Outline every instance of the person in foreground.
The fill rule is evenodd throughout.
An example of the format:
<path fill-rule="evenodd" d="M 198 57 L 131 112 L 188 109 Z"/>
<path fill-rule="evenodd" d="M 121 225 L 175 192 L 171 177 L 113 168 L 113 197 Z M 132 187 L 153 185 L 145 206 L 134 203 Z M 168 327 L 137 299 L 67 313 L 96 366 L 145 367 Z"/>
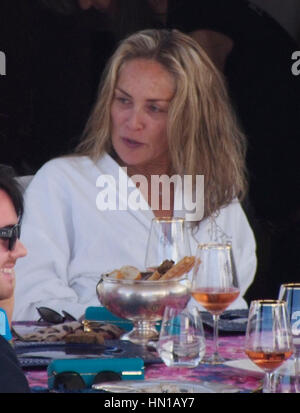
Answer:
<path fill-rule="evenodd" d="M 37 319 L 36 307 L 47 306 L 59 311 L 65 310 L 76 317 L 83 315 L 87 306 L 100 305 L 95 292 L 101 273 L 129 264 L 143 269 L 148 235 L 153 217 L 188 216 L 191 250 L 194 255 L 198 242 L 231 242 L 239 279 L 241 294 L 231 308 L 246 308 L 243 295 L 253 280 L 256 268 L 255 239 L 239 201 L 246 192 L 245 165 L 245 141 L 231 108 L 223 78 L 199 44 L 190 37 L 175 30 L 146 30 L 134 34 L 122 41 L 108 63 L 100 85 L 98 98 L 86 127 L 82 141 L 74 154 L 49 161 L 38 171 L 26 191 L 24 221 L 22 237 L 30 253 L 18 266 L 17 293 L 14 319 Z M 164 190 L 152 191 L 151 179 L 159 176 L 184 178 L 191 175 L 194 179 L 193 196 L 201 192 L 201 181 L 196 179 L 198 175 L 204 175 L 204 214 L 191 214 L 193 208 L 182 202 L 182 193 L 186 196 L 185 186 L 180 186 L 180 180 L 169 186 L 169 192 Z M 197 197 L 197 204 L 192 206 L 199 212 L 201 200 Z"/>
<path fill-rule="evenodd" d="M 12 177 L 5 172 L 4 168 L 0 168 L 0 309 L 6 313 L 10 323 L 14 304 L 14 296 L 15 282 L 14 269 L 17 259 L 26 255 L 26 249 L 19 240 L 19 227 L 23 209 L 23 202 L 22 195 L 16 183 Z M 0 334 L 0 393 L 9 393 L 14 392 L 19 393 L 26 393 L 30 391 L 26 378 L 20 366 L 12 345 Z"/>

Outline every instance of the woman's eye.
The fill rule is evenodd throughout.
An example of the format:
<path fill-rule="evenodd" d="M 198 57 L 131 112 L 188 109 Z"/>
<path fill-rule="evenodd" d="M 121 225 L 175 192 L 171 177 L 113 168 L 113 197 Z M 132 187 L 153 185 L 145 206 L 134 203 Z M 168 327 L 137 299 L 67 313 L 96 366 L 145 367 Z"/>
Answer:
<path fill-rule="evenodd" d="M 131 101 L 127 98 L 123 97 L 116 97 L 116 100 L 120 103 L 124 105 L 131 103 L 129 102 Z"/>
<path fill-rule="evenodd" d="M 162 112 L 162 109 L 160 107 L 153 105 L 152 104 L 149 108 L 151 112 L 158 113 L 158 112 Z"/>

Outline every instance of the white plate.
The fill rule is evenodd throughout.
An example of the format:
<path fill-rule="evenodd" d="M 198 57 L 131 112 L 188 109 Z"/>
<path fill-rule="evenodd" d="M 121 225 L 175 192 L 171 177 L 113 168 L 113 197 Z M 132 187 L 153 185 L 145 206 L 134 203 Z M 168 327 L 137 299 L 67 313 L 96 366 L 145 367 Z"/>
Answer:
<path fill-rule="evenodd" d="M 255 376 L 260 375 L 260 376 L 264 376 L 264 374 L 263 370 L 256 366 L 251 360 L 247 359 L 236 359 L 238 360 L 233 360 L 225 362 L 224 364 L 230 367 L 239 369 L 247 371 L 255 374 Z"/>
<path fill-rule="evenodd" d="M 224 385 L 220 383 L 198 382 L 183 382 L 168 380 L 163 380 L 159 381 L 155 380 L 144 380 L 136 381 L 126 380 L 128 381 L 110 382 L 95 384 L 91 387 L 96 390 L 102 390 L 114 393 L 237 393 L 241 390 L 228 385 Z"/>

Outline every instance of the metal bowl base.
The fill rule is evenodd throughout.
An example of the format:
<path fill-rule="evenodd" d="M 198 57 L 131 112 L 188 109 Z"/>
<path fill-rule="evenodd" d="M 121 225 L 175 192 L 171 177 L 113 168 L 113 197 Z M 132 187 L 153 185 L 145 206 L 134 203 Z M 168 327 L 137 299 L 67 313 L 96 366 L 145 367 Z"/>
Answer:
<path fill-rule="evenodd" d="M 147 321 L 138 321 L 134 324 L 134 328 L 129 332 L 124 334 L 121 338 L 121 340 L 127 340 L 132 342 L 133 343 L 143 345 L 147 345 L 149 341 L 154 341 L 158 340 L 159 333 L 158 332 L 155 327 L 155 323 Z"/>

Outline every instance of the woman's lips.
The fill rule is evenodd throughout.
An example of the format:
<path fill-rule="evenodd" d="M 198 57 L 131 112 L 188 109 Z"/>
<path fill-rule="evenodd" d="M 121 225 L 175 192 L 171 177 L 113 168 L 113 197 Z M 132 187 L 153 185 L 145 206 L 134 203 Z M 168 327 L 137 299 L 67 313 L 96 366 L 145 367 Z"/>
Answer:
<path fill-rule="evenodd" d="M 144 144 L 140 142 L 133 140 L 129 138 L 122 138 L 122 142 L 128 147 L 132 149 L 133 149 L 143 146 Z"/>

